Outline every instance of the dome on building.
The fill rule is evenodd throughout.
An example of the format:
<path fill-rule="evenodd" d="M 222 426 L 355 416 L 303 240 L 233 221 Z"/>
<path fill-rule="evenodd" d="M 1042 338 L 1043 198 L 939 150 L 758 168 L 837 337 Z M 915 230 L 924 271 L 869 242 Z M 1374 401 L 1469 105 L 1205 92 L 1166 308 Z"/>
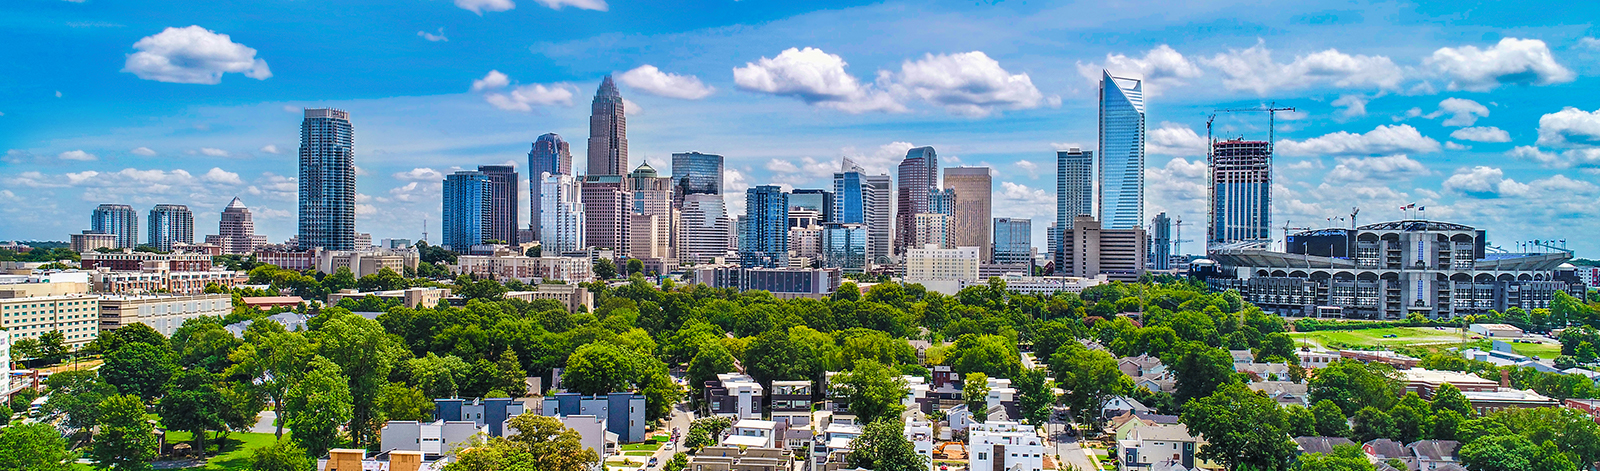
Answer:
<path fill-rule="evenodd" d="M 658 172 L 646 162 L 636 168 L 629 176 L 633 178 L 654 178 L 658 177 Z"/>

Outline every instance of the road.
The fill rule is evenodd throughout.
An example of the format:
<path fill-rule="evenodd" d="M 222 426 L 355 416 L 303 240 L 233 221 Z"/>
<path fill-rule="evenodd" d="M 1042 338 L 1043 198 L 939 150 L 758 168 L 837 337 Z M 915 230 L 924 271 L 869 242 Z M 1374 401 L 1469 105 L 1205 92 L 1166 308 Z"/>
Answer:
<path fill-rule="evenodd" d="M 1050 441 L 1054 443 L 1056 456 L 1060 457 L 1062 463 L 1058 464 L 1059 469 L 1068 469 L 1067 466 L 1073 466 L 1080 470 L 1091 471 L 1099 469 L 1094 461 L 1085 454 L 1086 450 L 1080 444 L 1077 437 L 1068 437 L 1065 431 L 1070 424 L 1063 420 L 1056 419 L 1052 413 L 1052 418 L 1048 426 Z M 1057 409 L 1065 412 L 1064 408 Z"/>

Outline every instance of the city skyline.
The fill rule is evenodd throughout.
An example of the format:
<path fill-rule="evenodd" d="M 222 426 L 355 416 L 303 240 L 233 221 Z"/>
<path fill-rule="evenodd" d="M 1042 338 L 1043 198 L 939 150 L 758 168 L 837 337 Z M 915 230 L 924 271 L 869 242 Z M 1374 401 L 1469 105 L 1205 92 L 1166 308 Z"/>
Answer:
<path fill-rule="evenodd" d="M 379 238 L 419 238 L 425 219 L 437 235 L 443 174 L 520 159 L 538 134 L 588 135 L 581 96 L 610 72 L 629 102 L 631 160 L 663 167 L 669 154 L 696 149 L 725 156 L 729 213 L 743 215 L 742 189 L 758 184 L 825 189 L 841 155 L 857 158 L 873 173 L 887 172 L 912 145 L 937 147 L 949 166 L 996 167 L 994 217 L 1033 218 L 1034 246 L 1044 248 L 1043 231 L 1054 218 L 1050 159 L 1057 147 L 1072 144 L 1095 151 L 1095 83 L 1100 70 L 1145 77 L 1149 107 L 1146 216 L 1164 212 L 1191 222 L 1205 220 L 1204 124 L 1210 109 L 1276 102 L 1303 110 L 1279 118 L 1271 224 L 1319 227 L 1359 206 L 1362 222 L 1401 219 L 1398 207 L 1417 202 L 1428 218 L 1459 221 L 1492 230 L 1500 247 L 1531 239 L 1568 239 L 1568 231 L 1595 230 L 1593 136 L 1585 124 L 1598 119 L 1582 91 L 1593 83 L 1600 31 L 1520 16 L 1493 4 L 1452 19 L 1451 31 L 1432 30 L 1431 22 L 1456 13 L 1443 4 L 1402 7 L 1294 5 L 1279 13 L 1226 24 L 1229 9 L 1218 5 L 1169 9 L 1173 16 L 1133 20 L 1113 9 L 997 6 L 833 5 L 808 12 L 747 7 L 674 26 L 589 25 L 545 39 L 520 36 L 515 53 L 535 58 L 532 67 L 493 57 L 510 54 L 500 44 L 465 56 L 443 73 L 422 76 L 407 64 L 395 82 L 377 85 L 353 71 L 307 71 L 314 56 L 266 27 L 240 25 L 209 11 L 183 18 L 136 18 L 119 6 L 64 4 L 18 6 L 16 18 L 50 20 L 10 34 L 28 45 L 59 36 L 62 45 L 6 53 L 19 60 L 74 73 L 70 79 L 46 80 L 11 69 L 16 84 L 0 92 L 1 191 L 13 223 L 0 228 L 0 239 L 60 240 L 87 227 L 83 219 L 97 204 L 186 204 L 200 227 L 211 227 L 234 195 L 252 201 L 259 233 L 276 243 L 294 235 L 294 122 L 303 108 L 345 108 L 357 122 L 357 230 Z M 649 16 L 653 7 L 618 3 L 608 10 L 548 9 L 529 2 L 509 11 L 475 14 L 444 4 L 409 7 L 397 13 L 440 23 L 450 41 L 432 41 L 408 29 L 409 43 L 384 57 L 448 56 L 529 15 L 577 21 Z M 251 58 L 205 70 L 147 70 L 103 56 L 174 53 L 134 44 L 146 37 L 213 37 L 220 34 L 251 51 Z M 915 31 L 877 51 L 819 34 L 782 34 L 833 21 L 841 32 L 854 23 L 902 17 L 908 11 L 927 20 L 969 15 L 978 34 L 930 39 Z M 983 96 L 963 98 L 925 78 L 965 61 L 984 65 L 994 81 L 951 75 L 971 83 L 1027 85 L 989 87 Z M 783 74 L 796 65 L 842 70 L 851 87 L 822 93 Z M 632 31 L 648 42 L 677 36 L 714 52 L 689 59 L 630 40 L 617 44 L 595 39 Z M 1260 117 L 1219 117 L 1217 137 L 1265 139 Z M 51 47 L 96 53 L 39 62 Z M 356 53 L 394 44 L 345 43 L 331 49 Z M 1568 240 L 1581 256 L 1600 250 L 1600 242 Z M 1211 25 L 1204 36 L 1172 33 L 1193 23 Z M 713 33 L 732 24 L 751 28 L 730 38 Z M 605 47 L 619 52 L 588 62 L 578 59 Z M 1006 44 L 1031 34 L 1042 39 L 1021 48 Z M 1080 18 L 1063 26 L 1041 26 L 1070 13 Z M 871 83 L 874 70 L 886 70 L 889 82 Z M 451 122 L 430 117 L 440 112 L 462 117 Z"/>

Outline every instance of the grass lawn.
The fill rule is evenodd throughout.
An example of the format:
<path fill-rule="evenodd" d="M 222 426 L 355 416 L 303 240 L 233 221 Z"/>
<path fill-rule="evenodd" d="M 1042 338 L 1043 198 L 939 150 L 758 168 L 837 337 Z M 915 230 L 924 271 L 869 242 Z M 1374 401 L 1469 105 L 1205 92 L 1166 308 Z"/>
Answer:
<path fill-rule="evenodd" d="M 1290 334 L 1297 342 L 1319 344 L 1326 348 L 1334 349 L 1344 347 L 1381 347 L 1388 348 L 1412 346 L 1420 344 L 1436 343 L 1459 342 L 1461 338 L 1457 329 L 1439 330 L 1429 327 L 1395 327 L 1389 328 L 1329 331 L 1299 332 Z M 1395 338 L 1383 338 L 1387 335 L 1395 335 Z"/>
<path fill-rule="evenodd" d="M 625 444 L 620 448 L 624 451 L 656 451 L 663 445 L 659 443 L 653 443 L 645 442 L 647 443 Z"/>
<path fill-rule="evenodd" d="M 655 453 L 651 451 L 627 451 L 623 453 L 626 456 L 644 456 L 648 457 Z"/>
<path fill-rule="evenodd" d="M 1542 359 L 1553 359 L 1561 354 L 1561 346 L 1556 344 L 1526 343 L 1505 342 L 1517 353 L 1528 356 L 1536 356 Z M 1473 347 L 1485 350 L 1489 350 L 1493 347 L 1489 340 L 1480 340 L 1469 343 L 1467 347 Z"/>
<path fill-rule="evenodd" d="M 276 440 L 275 435 L 268 433 L 263 434 L 253 433 L 234 432 L 229 434 L 226 443 L 222 444 L 220 454 L 210 458 L 205 467 L 191 468 L 211 471 L 218 470 L 244 470 L 249 469 L 249 461 L 254 449 L 269 445 Z M 192 436 L 189 432 L 175 431 L 167 431 L 168 443 L 179 443 L 191 440 Z M 208 447 L 213 446 L 218 438 L 213 437 L 207 443 Z"/>

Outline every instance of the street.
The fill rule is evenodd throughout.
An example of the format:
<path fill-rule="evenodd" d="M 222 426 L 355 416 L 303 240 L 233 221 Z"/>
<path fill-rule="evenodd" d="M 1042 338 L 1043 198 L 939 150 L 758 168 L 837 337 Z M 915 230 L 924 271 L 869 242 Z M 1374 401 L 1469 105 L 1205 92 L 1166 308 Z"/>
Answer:
<path fill-rule="evenodd" d="M 1058 464 L 1058 468 L 1065 469 L 1069 466 L 1073 466 L 1080 470 L 1090 471 L 1099 469 L 1094 460 L 1086 455 L 1087 449 L 1083 448 L 1078 441 L 1081 437 L 1069 437 L 1066 432 L 1071 423 L 1058 417 L 1067 409 L 1057 407 L 1058 413 L 1053 413 L 1047 429 L 1050 440 L 1055 446 L 1055 452 L 1062 462 Z"/>

